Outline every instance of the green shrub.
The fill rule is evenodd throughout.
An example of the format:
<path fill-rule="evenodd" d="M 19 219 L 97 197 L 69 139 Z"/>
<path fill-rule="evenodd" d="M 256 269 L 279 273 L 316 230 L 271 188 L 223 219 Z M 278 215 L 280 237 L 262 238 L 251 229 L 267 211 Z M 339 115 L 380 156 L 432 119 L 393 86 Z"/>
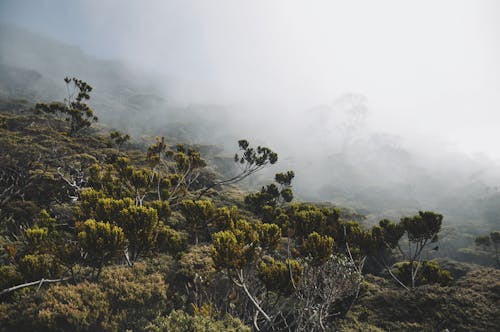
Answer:
<path fill-rule="evenodd" d="M 446 270 L 441 269 L 439 265 L 436 261 L 424 261 L 420 264 L 416 279 L 416 286 L 437 283 L 443 286 L 451 285 L 453 278 L 450 272 Z M 408 284 L 411 282 L 410 277 L 411 272 L 410 269 L 410 263 L 406 261 L 407 262 L 400 262 L 393 265 L 393 272 L 403 283 Z M 419 264 L 414 261 L 414 272 Z"/>
<path fill-rule="evenodd" d="M 25 255 L 19 262 L 19 270 L 26 280 L 30 281 L 34 281 L 43 278 L 55 278 L 59 277 L 62 271 L 61 266 L 57 264 L 56 260 L 53 255 L 45 254 L 37 254 L 33 255 Z"/>
<path fill-rule="evenodd" d="M 229 315 L 224 316 L 223 319 L 217 320 L 213 318 L 202 315 L 196 315 L 192 316 L 182 311 L 175 310 L 167 316 L 157 318 L 154 322 L 147 326 L 146 331 L 153 332 L 249 332 L 251 331 L 249 327 L 244 325 L 240 320 Z"/>
<path fill-rule="evenodd" d="M 15 266 L 11 265 L 4 265 L 0 266 L 0 290 L 17 285 L 22 283 L 23 279 L 19 272 L 16 270 Z"/>
<path fill-rule="evenodd" d="M 442 331 L 446 329 L 450 331 L 495 331 L 500 324 L 500 308 L 497 303 L 500 297 L 494 298 L 494 294 L 500 295 L 500 288 L 498 280 L 500 275 L 494 274 L 488 277 L 492 270 L 483 271 L 479 270 L 468 274 L 465 280 L 459 280 L 456 286 L 443 287 L 438 284 L 426 285 L 414 288 L 410 291 L 390 288 L 389 284 L 381 283 L 379 278 L 368 276 L 357 303 L 343 320 L 339 322 L 339 326 L 345 326 L 346 330 L 338 329 L 342 331 L 349 331 L 348 327 L 369 325 L 388 331 Z"/>
<path fill-rule="evenodd" d="M 167 297 L 166 293 L 167 287 L 162 276 L 157 273 L 147 274 L 145 265 L 137 262 L 132 268 L 126 267 L 116 267 L 105 269 L 102 273 L 99 284 L 99 287 L 106 293 L 110 312 L 112 315 L 114 323 L 122 331 L 129 329 L 135 330 L 140 329 L 150 320 L 152 320 L 156 317 L 166 308 L 167 302 Z"/>
<path fill-rule="evenodd" d="M 108 322 L 109 318 L 109 309 L 106 294 L 96 284 L 86 282 L 76 285 L 57 285 L 52 287 L 48 290 L 40 307 L 36 319 L 41 327 L 51 331 L 81 331 L 104 330 L 109 330 Z"/>

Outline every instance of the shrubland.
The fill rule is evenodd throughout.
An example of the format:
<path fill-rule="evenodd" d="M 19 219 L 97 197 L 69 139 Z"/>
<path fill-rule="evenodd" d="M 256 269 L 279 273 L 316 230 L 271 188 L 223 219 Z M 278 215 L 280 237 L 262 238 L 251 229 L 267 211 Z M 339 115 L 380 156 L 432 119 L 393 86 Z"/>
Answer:
<path fill-rule="evenodd" d="M 66 78 L 70 93 L 66 101 L 34 104 L 19 100 L 4 100 L 0 105 L 0 330 L 59 331 L 250 331 L 361 331 L 492 330 L 500 324 L 498 270 L 433 259 L 432 253 L 439 250 L 439 242 L 445 216 L 432 211 L 418 211 L 397 221 L 386 219 L 369 225 L 354 211 L 339 206 L 299 202 L 294 199 L 293 189 L 294 171 L 284 170 L 254 193 L 238 189 L 239 182 L 272 165 L 278 165 L 278 154 L 266 146 L 253 146 L 245 139 L 239 140 L 232 173 L 217 172 L 211 165 L 218 156 L 200 152 L 196 146 L 171 142 L 161 137 L 146 140 L 148 144 L 138 144 L 127 134 L 96 124 L 97 117 L 87 103 L 93 88 L 82 80 Z M 498 238 L 495 232 L 475 241 L 484 254 L 498 261 Z M 449 272 L 440 265 L 453 267 Z"/>

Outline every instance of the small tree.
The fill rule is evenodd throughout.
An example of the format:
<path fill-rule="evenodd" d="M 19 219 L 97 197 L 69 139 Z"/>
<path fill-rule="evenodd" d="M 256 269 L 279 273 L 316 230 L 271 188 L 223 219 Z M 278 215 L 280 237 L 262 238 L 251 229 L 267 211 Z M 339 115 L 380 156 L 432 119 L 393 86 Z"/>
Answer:
<path fill-rule="evenodd" d="M 418 280 L 424 266 L 424 254 L 426 250 L 433 249 L 437 250 L 437 246 L 429 248 L 438 241 L 438 234 L 441 229 L 443 215 L 429 211 L 419 211 L 417 215 L 410 217 L 403 217 L 399 223 L 395 223 L 385 219 L 381 221 L 378 226 L 373 227 L 370 233 L 363 240 L 361 244 L 364 247 L 368 254 L 375 258 L 400 285 L 406 289 L 415 288 L 417 279 Z M 383 257 L 389 251 L 394 249 L 398 249 L 403 259 L 407 263 L 405 271 L 409 274 L 403 278 L 397 276 L 392 270 Z M 406 248 L 400 244 L 400 240 L 406 234 Z"/>
<path fill-rule="evenodd" d="M 425 260 L 421 262 L 420 272 L 417 277 L 415 282 L 417 285 L 432 284 L 437 283 L 443 286 L 449 286 L 453 280 L 450 272 L 446 270 L 441 269 L 440 265 L 435 261 L 429 261 Z M 411 275 L 411 271 L 409 261 L 405 261 L 394 264 L 392 268 L 394 270 L 394 274 L 404 283 L 408 284 L 412 282 L 409 278 Z M 414 263 L 416 269 L 417 262 Z"/>
<path fill-rule="evenodd" d="M 275 176 L 275 181 L 278 185 L 274 184 L 270 184 L 261 188 L 260 192 L 252 193 L 245 197 L 245 202 L 248 206 L 250 210 L 259 215 L 263 215 L 265 210 L 274 209 L 277 207 L 281 206 L 285 203 L 290 203 L 293 199 L 293 193 L 291 187 L 291 182 L 294 177 L 294 171 L 289 171 L 285 173 L 277 173 Z"/>
<path fill-rule="evenodd" d="M 119 150 L 120 149 L 122 145 L 128 141 L 129 141 L 130 137 L 128 134 L 124 134 L 118 131 L 112 131 L 110 134 L 110 138 Z"/>
<path fill-rule="evenodd" d="M 119 227 L 106 222 L 97 222 L 93 219 L 89 219 L 82 224 L 81 230 L 78 234 L 78 239 L 79 245 L 84 253 L 84 257 L 87 264 L 93 267 L 93 277 L 98 279 L 103 266 L 119 256 L 121 256 L 126 246 L 125 236 L 122 229 Z"/>
<path fill-rule="evenodd" d="M 253 265 L 257 256 L 257 250 L 259 243 L 258 234 L 252 225 L 244 220 L 239 220 L 233 229 L 219 232 L 213 234 L 212 258 L 217 269 L 226 271 L 227 276 L 229 277 L 233 284 L 242 289 L 258 313 L 262 315 L 267 323 L 271 323 L 271 318 L 264 310 L 249 286 L 246 272 L 253 270 Z M 258 324 L 254 320 L 254 325 Z"/>
<path fill-rule="evenodd" d="M 249 142 L 243 139 L 238 141 L 240 154 L 236 153 L 233 160 L 238 164 L 240 171 L 235 176 L 219 181 L 213 183 L 202 190 L 197 198 L 200 198 L 212 188 L 222 185 L 227 185 L 237 183 L 243 180 L 249 176 L 271 165 L 275 164 L 278 160 L 278 155 L 269 148 L 259 146 L 256 148 L 251 147 Z"/>
<path fill-rule="evenodd" d="M 158 233 L 159 224 L 157 211 L 154 209 L 141 206 L 130 206 L 120 211 L 120 217 L 116 222 L 122 229 L 128 241 L 127 254 L 130 261 L 135 262 L 140 257 L 149 253 L 155 246 L 156 237 Z"/>
<path fill-rule="evenodd" d="M 303 271 L 301 275 L 300 282 L 296 284 L 295 298 L 292 303 L 294 308 L 293 313 L 293 317 L 288 318 L 289 322 L 288 324 L 292 329 L 287 328 L 286 330 L 305 331 L 329 331 L 333 330 L 331 324 L 334 317 L 338 316 L 339 304 L 355 294 L 361 282 L 361 277 L 353 263 L 346 258 L 333 255 L 321 265 L 309 264 L 307 259 L 303 266 Z"/>
<path fill-rule="evenodd" d="M 70 79 L 67 76 L 64 80 L 66 84 L 68 96 L 65 98 L 64 102 L 52 102 L 48 104 L 44 103 L 37 103 L 35 109 L 37 113 L 46 113 L 64 117 L 70 124 L 69 134 L 72 136 L 76 135 L 82 129 L 90 127 L 92 123 L 98 120 L 93 111 L 85 102 L 90 99 L 89 93 L 93 90 L 90 85 L 83 81 L 74 77 Z"/>
<path fill-rule="evenodd" d="M 314 233 L 309 234 L 303 243 L 301 248 L 304 256 L 310 258 L 310 264 L 314 266 L 321 265 L 328 261 L 330 257 L 333 253 L 333 247 L 334 241 L 332 237 L 326 236 L 321 235 L 316 232 L 312 232 Z"/>
<path fill-rule="evenodd" d="M 206 161 L 202 158 L 200 153 L 194 148 L 179 144 L 172 148 L 167 145 L 164 137 L 157 137 L 156 143 L 148 148 L 147 157 L 154 175 L 157 196 L 159 200 L 166 200 L 173 205 L 177 205 L 198 182 L 197 182 L 202 170 L 206 165 Z"/>
<path fill-rule="evenodd" d="M 180 209 L 182 214 L 186 220 L 187 226 L 189 230 L 193 236 L 195 244 L 198 244 L 200 235 L 204 232 L 208 234 L 208 225 L 215 219 L 217 210 L 211 201 L 205 200 L 183 200 L 180 205 Z"/>
<path fill-rule="evenodd" d="M 406 217 L 401 220 L 401 224 L 406 233 L 408 240 L 408 248 L 407 255 L 410 267 L 410 272 L 411 288 L 414 288 L 417 275 L 422 264 L 422 254 L 424 250 L 433 243 L 438 242 L 438 234 L 441 228 L 443 216 L 430 211 L 419 211 L 418 215 L 411 217 Z"/>

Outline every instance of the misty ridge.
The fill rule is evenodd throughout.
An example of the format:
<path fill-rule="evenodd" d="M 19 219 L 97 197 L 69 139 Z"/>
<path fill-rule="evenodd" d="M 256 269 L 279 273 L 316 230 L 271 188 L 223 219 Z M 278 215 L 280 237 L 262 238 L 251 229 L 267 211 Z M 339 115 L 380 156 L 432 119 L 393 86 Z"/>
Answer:
<path fill-rule="evenodd" d="M 10 25 L 0 25 L 0 97 L 24 98 L 32 101 L 42 99 L 51 100 L 64 98 L 62 77 L 73 75 L 91 83 L 96 90 L 90 103 L 104 125 L 129 132 L 137 142 L 144 136 L 166 136 L 168 140 L 195 144 L 214 145 L 222 148 L 221 156 L 231 158 L 237 138 L 246 138 L 255 143 L 272 147 L 280 156 L 279 163 L 258 178 L 247 181 L 246 186 L 253 189 L 259 188 L 273 172 L 294 169 L 296 176 L 294 187 L 297 198 L 304 201 L 327 202 L 350 207 L 367 215 L 368 221 L 376 221 L 382 217 L 395 217 L 418 210 L 438 210 L 445 215 L 448 224 L 462 224 L 473 228 L 482 225 L 478 233 L 499 227 L 500 215 L 495 209 L 500 201 L 500 170 L 498 162 L 484 155 L 473 155 L 462 153 L 451 144 L 435 137 L 413 136 L 403 137 L 377 128 L 373 121 L 377 116 L 370 108 L 370 98 L 354 91 L 332 96 L 328 103 L 321 103 L 290 112 L 283 106 L 261 101 L 236 103 L 209 103 L 191 102 L 185 90 L 180 98 L 176 79 L 158 74 L 116 59 L 103 60 L 86 54 L 79 48 Z M 425 122 L 432 122 L 433 118 L 421 118 Z"/>
<path fill-rule="evenodd" d="M 500 153 L 498 149 L 500 109 L 500 2 L 489 1 L 332 1 L 298 2 L 283 0 L 141 1 L 0 1 L 0 331 L 147 331 L 151 332 L 400 331 L 496 331 L 500 325 Z"/>

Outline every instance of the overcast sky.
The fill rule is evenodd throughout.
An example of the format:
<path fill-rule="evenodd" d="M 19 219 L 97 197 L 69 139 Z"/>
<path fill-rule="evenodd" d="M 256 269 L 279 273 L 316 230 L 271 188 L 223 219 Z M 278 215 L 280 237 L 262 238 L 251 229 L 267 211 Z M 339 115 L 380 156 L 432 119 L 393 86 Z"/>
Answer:
<path fill-rule="evenodd" d="M 213 102 L 225 104 L 274 105 L 277 112 L 296 114 L 317 105 L 329 105 L 344 92 L 366 96 L 370 124 L 379 129 L 403 135 L 440 137 L 466 152 L 483 152 L 500 159 L 500 1 L 462 0 L 405 1 L 401 0 L 385 1 L 235 1 L 104 1 L 0 0 L 0 21 L 17 25 L 81 47 L 86 53 L 105 58 L 119 58 L 178 79 L 184 88 L 181 98 L 197 102 Z"/>

